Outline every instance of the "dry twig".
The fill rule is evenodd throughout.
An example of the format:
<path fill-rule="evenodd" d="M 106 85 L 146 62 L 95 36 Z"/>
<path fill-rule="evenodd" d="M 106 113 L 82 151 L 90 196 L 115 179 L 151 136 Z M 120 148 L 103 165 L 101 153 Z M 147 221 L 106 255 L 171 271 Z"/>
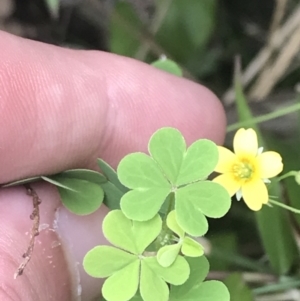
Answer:
<path fill-rule="evenodd" d="M 291 35 L 300 24 L 300 3 L 296 8 L 293 13 L 280 28 L 275 31 L 270 42 L 263 48 L 260 51 L 252 61 L 246 68 L 241 78 L 241 82 L 243 86 L 247 86 L 262 69 L 273 53 L 282 47 L 284 43 Z M 232 87 L 223 95 L 224 102 L 228 105 L 233 103 L 234 99 L 234 91 Z"/>
<path fill-rule="evenodd" d="M 32 256 L 33 250 L 34 249 L 35 237 L 39 235 L 39 227 L 40 221 L 39 206 L 41 202 L 41 201 L 34 189 L 33 190 L 29 184 L 25 184 L 24 187 L 26 188 L 28 196 L 32 197 L 33 206 L 33 210 L 30 216 L 30 219 L 34 221 L 33 222 L 32 228 L 30 234 L 30 239 L 28 247 L 26 251 L 23 255 L 24 260 L 23 261 L 18 268 L 14 275 L 15 280 L 18 276 L 22 275 L 25 268 L 29 262 Z"/>

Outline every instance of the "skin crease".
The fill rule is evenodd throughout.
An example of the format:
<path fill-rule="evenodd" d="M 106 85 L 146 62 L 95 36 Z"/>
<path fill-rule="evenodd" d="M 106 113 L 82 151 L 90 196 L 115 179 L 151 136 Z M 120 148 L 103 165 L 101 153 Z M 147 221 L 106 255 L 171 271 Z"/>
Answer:
<path fill-rule="evenodd" d="M 97 51 L 78 51 L 66 49 L 31 41 L 0 32 L 1 59 L 0 64 L 0 167 L 0 184 L 26 177 L 56 173 L 63 170 L 73 168 L 96 168 L 96 158 L 101 157 L 115 167 L 123 156 L 130 152 L 147 150 L 147 143 L 153 132 L 164 126 L 173 126 L 181 131 L 189 144 L 200 138 L 210 138 L 220 145 L 223 141 L 225 133 L 225 118 L 223 110 L 217 98 L 206 88 L 190 81 L 170 75 L 145 64 L 131 59 Z M 42 230 L 37 239 L 32 259 L 22 276 L 14 280 L 13 275 L 21 260 L 29 239 L 28 233 L 32 224 L 29 216 L 32 210 L 32 202 L 23 187 L 0 189 L 0 300 L 44 301 L 53 300 L 57 301 L 80 300 L 77 296 L 82 289 L 81 300 L 86 301 L 94 300 L 99 293 L 101 280 L 91 278 L 84 273 L 81 266 L 82 259 L 86 252 L 95 245 L 106 243 L 101 230 L 101 224 L 107 210 L 104 206 L 92 215 L 83 217 L 76 216 L 61 207 L 59 197 L 55 188 L 45 183 L 38 183 L 33 185 L 42 200 L 40 207 Z M 81 286 L 77 286 L 79 274 Z"/>

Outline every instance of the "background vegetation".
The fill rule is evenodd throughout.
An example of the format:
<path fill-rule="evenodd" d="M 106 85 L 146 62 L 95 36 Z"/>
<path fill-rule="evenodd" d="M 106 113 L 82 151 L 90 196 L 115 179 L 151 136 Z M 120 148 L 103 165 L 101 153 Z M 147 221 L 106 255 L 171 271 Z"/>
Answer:
<path fill-rule="evenodd" d="M 250 1 L 228 0 L 134 0 L 127 1 L 82 0 L 1 0 L 0 13 L 0 29 L 25 37 L 67 47 L 110 51 L 148 62 L 154 61 L 162 55 L 174 60 L 182 67 L 184 76 L 207 86 L 217 94 L 223 103 L 228 117 L 228 136 L 226 142 L 230 146 L 233 132 L 239 125 L 235 122 L 248 120 L 248 126 L 257 123 L 268 146 L 282 153 L 285 162 L 286 170 L 300 169 L 299 147 L 300 143 L 299 89 L 300 63 L 300 3 L 295 0 L 254 0 Z M 300 300 L 299 250 L 300 216 L 287 213 L 280 209 L 275 209 L 271 212 L 267 208 L 258 214 L 249 211 L 242 202 L 234 202 L 233 208 L 225 218 L 211 223 L 210 234 L 205 240 L 211 265 L 210 278 L 224 280 L 230 289 L 233 301 L 264 301 L 271 300 L 285 301 Z M 241 80 L 248 100 L 246 105 L 238 102 L 238 115 L 236 111 L 236 98 L 232 88 L 234 61 L 236 55 L 240 56 L 242 64 Z M 300 209 L 300 188 L 293 179 L 288 179 L 284 186 L 278 187 L 276 194 L 280 196 L 280 200 Z"/>

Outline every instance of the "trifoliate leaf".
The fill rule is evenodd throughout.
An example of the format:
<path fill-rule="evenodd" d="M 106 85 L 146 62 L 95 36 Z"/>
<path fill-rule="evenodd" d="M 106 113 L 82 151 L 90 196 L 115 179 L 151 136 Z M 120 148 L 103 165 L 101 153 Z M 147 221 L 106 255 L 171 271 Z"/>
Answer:
<path fill-rule="evenodd" d="M 84 258 L 83 263 L 84 268 L 87 273 L 91 276 L 97 278 L 104 278 L 110 276 L 116 272 L 124 268 L 134 262 L 138 260 L 137 256 L 123 251 L 119 249 L 109 246 L 96 246 L 87 253 Z"/>
<path fill-rule="evenodd" d="M 188 279 L 190 270 L 189 266 L 187 262 L 182 256 L 178 256 L 175 261 L 172 265 L 166 268 L 159 265 L 155 257 L 147 257 L 142 260 L 141 265 L 141 272 L 140 293 L 144 301 L 158 301 L 156 300 L 166 301 L 168 300 L 169 292 L 169 288 L 164 281 L 177 285 L 184 283 Z"/>
<path fill-rule="evenodd" d="M 179 176 L 177 180 L 176 185 L 178 186 L 194 182 L 200 179 L 206 179 L 213 171 L 218 161 L 218 150 L 216 145 L 211 140 L 202 139 L 193 143 L 188 149 L 184 157 L 181 168 Z"/>
<path fill-rule="evenodd" d="M 176 218 L 176 214 L 175 210 L 174 210 L 170 212 L 167 217 L 167 224 L 168 228 L 178 235 L 181 238 L 183 238 L 185 233 L 184 234 L 184 230 L 178 225 Z"/>
<path fill-rule="evenodd" d="M 190 271 L 190 267 L 187 261 L 184 257 L 180 256 L 178 256 L 172 265 L 168 267 L 163 267 L 157 262 L 156 257 L 147 257 L 142 261 L 144 265 L 146 264 L 148 268 L 149 268 L 157 275 L 163 279 L 167 282 L 172 284 L 175 285 L 180 285 L 184 283 L 189 277 Z"/>
<path fill-rule="evenodd" d="M 121 210 L 114 210 L 109 213 L 105 218 L 103 224 L 103 232 L 106 238 L 114 245 L 120 248 L 130 252 L 134 254 L 142 254 L 148 245 L 158 236 L 160 232 L 162 227 L 162 223 L 161 219 L 158 214 L 152 219 L 144 222 L 132 221 L 125 217 L 125 216 Z"/>
<path fill-rule="evenodd" d="M 163 172 L 171 183 L 175 184 L 177 180 L 179 174 L 186 148 L 185 140 L 179 131 L 173 128 L 164 128 L 155 132 L 150 139 L 148 148 L 151 155 L 158 164 Z"/>
<path fill-rule="evenodd" d="M 170 188 L 164 187 L 160 188 L 159 187 L 142 191 L 144 190 L 134 190 L 130 191 L 124 195 L 121 199 L 121 208 L 124 213 L 128 218 L 139 221 L 145 221 L 150 219 L 154 217 L 160 209 L 169 192 Z"/>
<path fill-rule="evenodd" d="M 177 257 L 180 251 L 181 245 L 179 244 L 176 244 L 172 245 L 168 245 L 161 247 L 157 253 L 157 260 L 160 265 L 164 267 L 168 267 L 173 264 Z"/>
<path fill-rule="evenodd" d="M 47 177 L 48 181 L 51 182 L 57 186 L 62 202 L 67 209 L 76 214 L 80 215 L 84 215 L 91 214 L 99 208 L 103 201 L 104 193 L 101 187 L 98 183 L 92 182 L 88 180 L 80 179 L 69 177 L 63 174 L 60 174 L 52 177 Z M 46 177 L 43 178 L 46 179 Z"/>
<path fill-rule="evenodd" d="M 160 168 L 158 164 L 150 157 L 143 153 L 133 153 L 124 157 L 120 162 L 117 169 L 118 176 L 121 183 L 127 187 L 131 189 L 147 189 L 163 187 L 170 187 L 169 183 L 162 173 Z"/>
<path fill-rule="evenodd" d="M 122 159 L 118 167 L 118 173 L 121 183 L 134 190 L 128 192 L 121 198 L 121 206 L 122 210 L 127 217 L 134 220 L 143 221 L 153 218 L 160 209 L 164 201 L 168 195 L 171 189 L 171 185 L 164 176 L 156 162 L 151 158 L 145 154 L 141 153 L 135 153 L 129 155 Z"/>
<path fill-rule="evenodd" d="M 209 264 L 207 260 L 204 256 L 200 256 L 202 257 L 187 258 L 190 268 L 190 275 L 188 280 L 183 284 L 179 286 L 171 286 L 170 296 L 169 301 L 217 301 L 229 301 L 230 299 L 228 290 L 224 284 L 218 281 L 209 281 L 203 282 L 209 271 Z"/>
<path fill-rule="evenodd" d="M 204 253 L 204 248 L 196 241 L 189 237 L 185 237 L 183 241 L 181 251 L 185 256 L 192 257 L 198 257 L 203 255 Z"/>
<path fill-rule="evenodd" d="M 170 194 L 175 192 L 176 196 L 175 203 L 182 200 L 181 195 L 186 195 L 186 192 L 178 193 L 182 190 L 188 189 L 184 185 L 205 179 L 213 170 L 218 160 L 218 151 L 216 146 L 213 142 L 204 139 L 197 141 L 186 150 L 186 146 L 184 138 L 178 130 L 171 128 L 162 128 L 152 135 L 148 147 L 152 158 L 143 153 L 136 153 L 126 156 L 120 163 L 118 169 L 119 178 L 122 184 L 133 190 L 128 192 L 122 197 L 120 206 L 125 215 L 131 219 L 140 221 L 149 220 L 157 213 L 164 210 L 165 206 L 164 202 Z M 221 195 L 221 206 L 213 201 L 216 193 L 212 192 L 212 200 L 206 203 L 208 196 L 201 196 L 202 190 L 197 191 L 193 191 L 194 197 L 185 205 L 184 218 L 191 219 L 186 222 L 192 225 L 186 226 L 178 221 L 181 227 L 187 232 L 192 235 L 203 235 L 207 230 L 208 226 L 207 221 L 204 215 L 214 217 L 225 214 L 223 206 L 224 206 Z M 196 195 L 200 198 L 196 202 L 202 201 L 202 207 L 199 215 L 199 206 L 192 203 Z M 193 219 L 189 218 L 190 211 L 193 211 Z M 209 209 L 213 205 L 214 209 Z M 180 220 L 184 217 L 181 215 Z"/>
<path fill-rule="evenodd" d="M 200 236 L 205 234 L 208 229 L 208 224 L 205 215 L 209 217 L 216 218 L 224 216 L 229 210 L 231 203 L 231 199 L 227 191 L 220 185 L 216 183 L 208 181 L 201 181 L 203 182 L 194 183 L 178 189 L 175 194 L 176 204 L 175 202 L 176 217 L 178 224 L 189 234 L 193 236 Z"/>
<path fill-rule="evenodd" d="M 230 301 L 230 296 L 229 292 L 227 288 L 222 282 L 213 280 L 211 281 L 206 281 L 200 284 L 192 290 L 182 296 L 177 295 L 173 292 L 170 299 L 170 301 L 200 301 L 198 300 L 205 301 Z"/>
<path fill-rule="evenodd" d="M 138 289 L 139 281 L 139 277 L 140 261 L 136 260 L 117 272 L 111 276 L 105 281 L 102 289 L 102 293 L 104 297 L 107 301 L 126 301 L 131 299 L 136 293 Z"/>
<path fill-rule="evenodd" d="M 158 301 L 156 300 L 164 301 L 168 301 L 169 291 L 169 290 L 168 286 L 164 280 L 160 277 L 143 261 L 141 263 L 140 290 L 140 292 L 141 296 L 144 301 Z"/>
<path fill-rule="evenodd" d="M 190 292 L 195 290 L 204 280 L 206 278 L 209 271 L 209 263 L 205 256 L 201 256 L 203 257 L 190 258 L 186 258 L 187 261 L 190 267 L 190 274 L 188 280 L 183 284 L 179 286 L 172 286 L 171 289 L 171 300 L 182 300 L 179 298 L 181 298 L 185 295 L 190 293 Z M 172 299 L 175 298 L 177 299 Z"/>

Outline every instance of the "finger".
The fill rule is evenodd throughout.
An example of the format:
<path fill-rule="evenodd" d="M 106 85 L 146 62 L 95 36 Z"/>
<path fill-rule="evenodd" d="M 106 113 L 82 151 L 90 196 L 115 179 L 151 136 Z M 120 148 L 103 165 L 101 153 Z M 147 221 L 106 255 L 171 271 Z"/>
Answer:
<path fill-rule="evenodd" d="M 104 207 L 91 215 L 81 218 L 59 208 L 60 202 L 57 190 L 46 183 L 32 185 L 42 201 L 40 205 L 40 234 L 36 237 L 32 256 L 22 275 L 14 279 L 14 275 L 19 265 L 23 260 L 22 255 L 27 249 L 30 237 L 30 231 L 33 222 L 29 217 L 33 209 L 31 197 L 27 195 L 24 187 L 4 189 L 0 190 L 0 271 L 0 300 L 49 301 L 81 300 L 85 301 L 94 300 L 100 293 L 102 280 L 89 277 L 82 269 L 82 260 L 87 251 L 95 245 L 106 243 L 101 232 L 102 220 L 107 211 Z M 65 239 L 61 242 L 61 234 Z"/>
<path fill-rule="evenodd" d="M 225 119 L 220 103 L 212 93 L 200 85 L 165 73 L 145 64 L 126 58 L 106 53 L 90 51 L 78 51 L 61 48 L 19 38 L 2 32 L 0 36 L 1 57 L 0 66 L 0 106 L 1 110 L 0 143 L 0 168 L 5 171 L 0 174 L 0 183 L 35 175 L 52 174 L 66 169 L 80 167 L 94 167 L 96 157 L 102 157 L 115 167 L 119 161 L 126 153 L 139 150 L 145 152 L 148 139 L 154 131 L 163 126 L 172 126 L 178 128 L 184 135 L 189 143 L 198 138 L 205 137 L 220 143 L 224 137 Z"/>

